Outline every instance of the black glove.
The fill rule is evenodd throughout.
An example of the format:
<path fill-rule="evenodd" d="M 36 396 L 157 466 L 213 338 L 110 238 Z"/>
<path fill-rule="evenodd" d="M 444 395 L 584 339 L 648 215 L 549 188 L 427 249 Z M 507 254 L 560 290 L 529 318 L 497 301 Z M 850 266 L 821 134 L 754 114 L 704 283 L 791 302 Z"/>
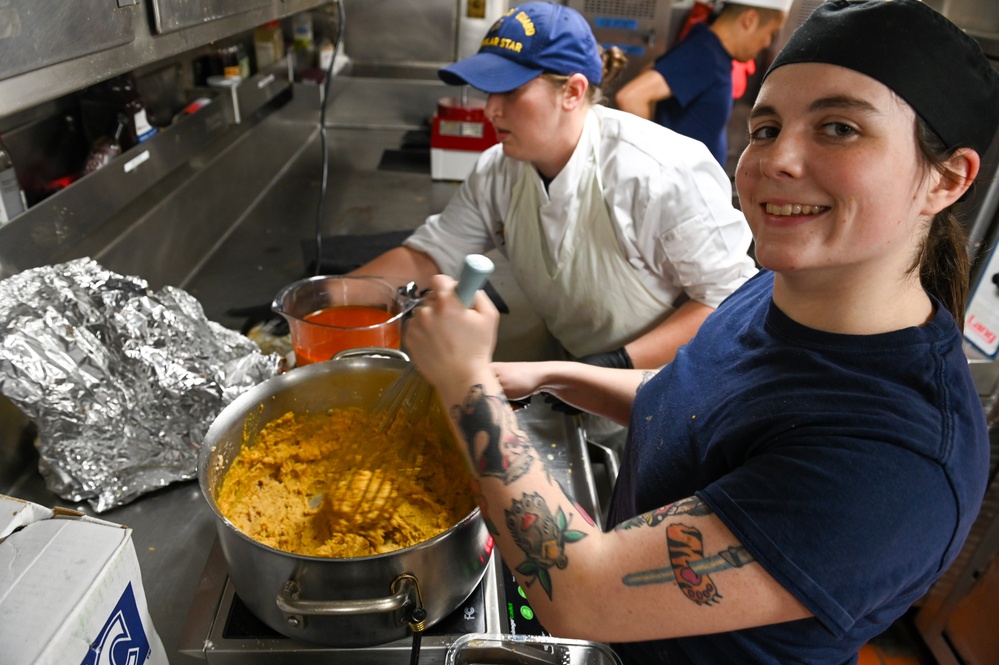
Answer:
<path fill-rule="evenodd" d="M 554 396 L 548 393 L 543 393 L 545 403 L 549 405 L 552 411 L 563 413 L 567 415 L 577 415 L 583 412 L 581 410 L 566 403 Z"/>
<path fill-rule="evenodd" d="M 625 348 L 622 347 L 615 350 L 606 352 L 596 353 L 580 357 L 576 361 L 596 366 L 620 369 L 634 369 L 633 363 Z"/>
<path fill-rule="evenodd" d="M 621 348 L 611 351 L 591 354 L 577 358 L 576 361 L 596 366 L 620 369 L 634 369 L 633 363 L 625 348 Z M 545 401 L 553 411 L 559 412 L 569 415 L 580 415 L 581 410 L 566 403 L 551 394 L 545 394 Z"/>

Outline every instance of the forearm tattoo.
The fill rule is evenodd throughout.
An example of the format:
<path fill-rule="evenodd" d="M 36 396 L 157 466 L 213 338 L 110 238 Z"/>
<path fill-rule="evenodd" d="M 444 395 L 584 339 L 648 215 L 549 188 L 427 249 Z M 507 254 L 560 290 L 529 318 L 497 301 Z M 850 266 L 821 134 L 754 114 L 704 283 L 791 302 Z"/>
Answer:
<path fill-rule="evenodd" d="M 485 394 L 483 384 L 471 386 L 463 404 L 451 407 L 451 417 L 465 440 L 472 463 L 479 476 L 497 478 L 506 486 L 525 475 L 540 457 L 523 431 L 519 429 L 516 418 L 503 397 Z M 504 509 L 506 527 L 515 543 L 525 554 L 525 560 L 514 569 L 524 577 L 528 586 L 538 581 L 550 599 L 553 594 L 551 568 L 565 569 L 569 562 L 565 547 L 586 537 L 586 533 L 570 528 L 571 519 L 560 506 L 552 510 L 540 493 L 522 493 L 522 498 L 512 500 L 510 509 Z M 490 533 L 500 535 L 490 518 L 486 497 L 479 489 L 479 502 Z M 592 519 L 576 505 L 582 519 L 594 527 Z M 558 485 L 542 465 L 545 479 L 554 486 Z"/>
<path fill-rule="evenodd" d="M 465 439 L 470 457 L 476 471 L 480 476 L 497 478 L 508 485 L 527 473 L 535 462 L 537 454 L 527 437 L 518 427 L 514 414 L 506 408 L 504 398 L 485 394 L 483 385 L 477 384 L 470 389 L 463 404 L 451 407 L 451 416 Z"/>
<path fill-rule="evenodd" d="M 553 513 L 542 496 L 537 493 L 524 493 L 521 500 L 512 500 L 511 509 L 505 511 L 506 525 L 517 546 L 524 552 L 526 558 L 515 570 L 525 577 L 528 587 L 537 580 L 551 600 L 553 595 L 553 586 L 550 572 L 553 567 L 564 569 L 568 566 L 569 560 L 565 550 L 567 545 L 581 540 L 586 537 L 586 533 L 570 528 L 570 521 L 560 507 Z"/>
<path fill-rule="evenodd" d="M 643 372 L 641 381 L 636 389 L 636 393 L 642 389 L 658 372 L 658 370 L 644 370 Z"/>
<path fill-rule="evenodd" d="M 710 574 L 744 566 L 755 560 L 744 547 L 730 547 L 714 555 L 704 556 L 703 538 L 700 531 L 695 527 L 675 522 L 666 526 L 666 541 L 669 566 L 628 574 L 622 580 L 626 586 L 638 586 L 675 582 L 685 596 L 699 605 L 717 604 L 722 597 Z M 684 515 L 694 517 L 706 516 L 712 514 L 710 507 L 698 498 L 693 497 L 630 519 L 617 526 L 617 531 L 643 527 L 655 527 L 671 516 Z"/>
<path fill-rule="evenodd" d="M 616 526 L 614 530 L 624 530 L 644 526 L 656 526 L 668 517 L 676 515 L 706 516 L 712 514 L 711 508 L 697 497 L 691 497 L 635 517 L 625 521 Z"/>

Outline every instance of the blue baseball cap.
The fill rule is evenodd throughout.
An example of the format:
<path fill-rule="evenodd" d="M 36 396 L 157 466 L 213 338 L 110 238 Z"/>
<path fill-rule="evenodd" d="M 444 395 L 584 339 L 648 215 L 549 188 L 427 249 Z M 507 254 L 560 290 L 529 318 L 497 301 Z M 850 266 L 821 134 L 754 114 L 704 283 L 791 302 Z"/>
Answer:
<path fill-rule="evenodd" d="M 487 93 L 505 93 L 517 88 L 545 72 L 566 75 L 581 73 L 594 85 L 598 85 L 602 79 L 603 62 L 596 40 L 588 23 L 578 12 L 568 7 L 548 2 L 530 2 L 511 8 L 490 28 L 476 54 L 439 70 L 438 75 L 447 85 L 470 85 Z"/>

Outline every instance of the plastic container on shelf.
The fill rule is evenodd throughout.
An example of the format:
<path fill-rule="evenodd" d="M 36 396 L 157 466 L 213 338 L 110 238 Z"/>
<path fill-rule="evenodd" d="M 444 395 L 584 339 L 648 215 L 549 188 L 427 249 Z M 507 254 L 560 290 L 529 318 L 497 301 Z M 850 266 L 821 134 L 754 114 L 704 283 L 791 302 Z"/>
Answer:
<path fill-rule="evenodd" d="M 313 18 L 309 12 L 304 12 L 294 16 L 292 20 L 293 36 L 293 42 L 296 47 L 301 46 L 311 49 L 314 48 L 314 41 Z"/>
<path fill-rule="evenodd" d="M 244 67 L 245 54 L 241 52 L 239 45 L 234 42 L 227 42 L 219 45 L 216 49 L 216 56 L 221 63 L 222 75 L 226 78 L 236 80 L 241 80 L 249 75 L 248 74 L 248 66 Z"/>
<path fill-rule="evenodd" d="M 311 13 L 305 12 L 292 17 L 292 34 L 293 38 L 292 49 L 294 56 L 294 68 L 298 72 L 316 67 L 316 50 L 314 38 L 313 19 Z"/>
<path fill-rule="evenodd" d="M 256 65 L 258 71 L 282 59 L 285 54 L 285 45 L 283 32 L 279 21 L 271 21 L 257 28 L 254 32 L 254 50 Z"/>
<path fill-rule="evenodd" d="M 319 51 L 319 59 L 318 63 L 319 69 L 325 72 L 329 69 L 334 56 L 334 45 L 328 38 L 324 38 L 320 43 L 318 53 Z"/>

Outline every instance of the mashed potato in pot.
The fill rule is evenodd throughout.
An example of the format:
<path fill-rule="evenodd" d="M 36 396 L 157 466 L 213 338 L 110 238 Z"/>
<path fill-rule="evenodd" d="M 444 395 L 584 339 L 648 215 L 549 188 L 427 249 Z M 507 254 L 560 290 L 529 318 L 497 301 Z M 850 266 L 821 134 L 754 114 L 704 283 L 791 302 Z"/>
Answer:
<path fill-rule="evenodd" d="M 227 472 L 215 498 L 220 512 L 242 532 L 259 542 L 287 552 L 322 557 L 358 557 L 394 551 L 420 543 L 450 529 L 473 510 L 475 502 L 461 456 L 451 437 L 442 437 L 429 418 L 397 418 L 385 433 L 378 434 L 375 421 L 367 410 L 347 406 L 318 414 L 287 413 L 266 425 L 251 441 L 246 440 Z"/>

